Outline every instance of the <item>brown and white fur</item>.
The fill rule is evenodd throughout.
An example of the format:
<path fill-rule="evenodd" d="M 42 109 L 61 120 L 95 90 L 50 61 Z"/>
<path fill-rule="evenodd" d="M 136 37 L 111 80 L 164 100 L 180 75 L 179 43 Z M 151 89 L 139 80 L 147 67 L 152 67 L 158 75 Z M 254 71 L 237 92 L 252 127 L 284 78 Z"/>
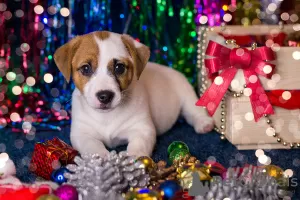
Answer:
<path fill-rule="evenodd" d="M 76 86 L 72 99 L 72 110 L 71 143 L 80 153 L 97 153 L 103 156 L 108 153 L 106 147 L 115 147 L 122 144 L 128 143 L 127 149 L 129 154 L 139 156 L 151 154 L 156 141 L 156 136 L 165 132 L 173 126 L 180 114 L 184 116 L 187 122 L 192 125 L 197 133 L 203 133 L 211 131 L 214 125 L 212 118 L 208 117 L 203 109 L 195 106 L 197 97 L 192 87 L 183 75 L 173 69 L 157 64 L 148 62 L 150 54 L 148 47 L 134 40 L 129 36 L 104 31 L 78 36 L 58 49 L 54 56 L 55 62 L 67 81 L 72 77 Z M 107 96 L 101 94 L 103 90 L 114 96 L 107 102 Z M 92 70 L 87 75 L 88 68 Z M 125 69 L 123 74 L 120 69 Z M 101 103 L 103 99 L 105 103 Z"/>

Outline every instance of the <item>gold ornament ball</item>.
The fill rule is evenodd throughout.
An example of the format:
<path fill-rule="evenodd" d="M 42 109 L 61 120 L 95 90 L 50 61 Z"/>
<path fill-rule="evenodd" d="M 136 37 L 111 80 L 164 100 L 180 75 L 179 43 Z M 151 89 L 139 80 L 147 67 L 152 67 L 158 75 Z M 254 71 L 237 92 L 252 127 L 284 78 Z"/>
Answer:
<path fill-rule="evenodd" d="M 53 195 L 44 195 L 40 196 L 37 200 L 60 200 L 57 196 Z"/>
<path fill-rule="evenodd" d="M 146 156 L 142 156 L 137 159 L 137 161 L 141 162 L 144 166 L 146 171 L 148 172 L 154 170 L 156 168 L 156 164 L 155 163 L 150 157 Z"/>
<path fill-rule="evenodd" d="M 289 180 L 288 178 L 284 176 L 284 171 L 280 167 L 273 165 L 268 165 L 263 167 L 266 172 L 269 176 L 274 177 L 276 181 L 280 186 L 284 187 L 288 187 L 289 185 Z"/>
<path fill-rule="evenodd" d="M 268 165 L 263 167 L 266 173 L 270 176 L 276 178 L 274 179 L 279 179 L 283 177 L 284 176 L 284 172 L 280 167 L 273 165 Z"/>

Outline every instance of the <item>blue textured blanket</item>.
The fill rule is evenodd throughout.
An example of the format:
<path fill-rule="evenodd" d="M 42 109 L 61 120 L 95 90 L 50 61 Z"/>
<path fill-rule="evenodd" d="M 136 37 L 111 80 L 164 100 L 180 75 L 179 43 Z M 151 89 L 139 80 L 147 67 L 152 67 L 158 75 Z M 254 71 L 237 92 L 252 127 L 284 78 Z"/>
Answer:
<path fill-rule="evenodd" d="M 197 157 L 200 161 L 204 162 L 210 157 L 223 165 L 227 168 L 231 166 L 242 166 L 245 164 L 250 164 L 257 165 L 258 160 L 255 154 L 255 150 L 240 151 L 228 141 L 221 141 L 218 134 L 214 132 L 202 135 L 196 134 L 193 129 L 183 121 L 178 121 L 178 123 L 167 133 L 159 137 L 153 154 L 153 158 L 155 161 L 162 160 L 167 160 L 167 148 L 170 143 L 177 140 L 185 142 L 189 146 L 191 154 Z M 34 139 L 30 140 L 22 133 L 14 133 L 9 129 L 0 130 L 0 152 L 6 151 L 15 163 L 17 168 L 17 175 L 23 182 L 33 182 L 36 176 L 28 171 L 28 165 L 30 161 L 35 142 L 56 137 L 58 137 L 68 143 L 70 143 L 69 135 L 70 131 L 70 127 L 66 127 L 60 132 L 55 132 L 37 131 Z M 292 169 L 294 173 L 294 177 L 300 179 L 300 150 L 265 150 L 265 152 L 272 160 L 272 164 L 279 166 L 284 169 Z M 295 195 L 296 199 L 300 199 L 300 184 Z M 121 147 L 116 150 L 123 150 L 127 147 Z"/>

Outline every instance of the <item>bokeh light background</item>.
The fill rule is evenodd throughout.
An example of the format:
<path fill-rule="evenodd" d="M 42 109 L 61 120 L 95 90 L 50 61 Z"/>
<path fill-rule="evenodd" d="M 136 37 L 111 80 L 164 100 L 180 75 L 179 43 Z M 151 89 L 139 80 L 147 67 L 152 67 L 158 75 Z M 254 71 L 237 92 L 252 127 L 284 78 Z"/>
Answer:
<path fill-rule="evenodd" d="M 126 33 L 132 35 L 135 39 L 144 43 L 150 47 L 152 52 L 151 60 L 174 68 L 184 73 L 191 83 L 196 87 L 197 83 L 197 27 L 231 24 L 236 24 L 245 26 L 263 24 L 293 23 L 300 30 L 298 13 L 300 9 L 300 1 L 260 0 L 0 0 L 0 128 L 11 127 L 13 131 L 26 133 L 29 137 L 35 134 L 36 128 L 43 129 L 61 130 L 61 127 L 70 123 L 71 93 L 74 88 L 74 84 L 67 84 L 62 75 L 57 69 L 53 60 L 53 54 L 58 47 L 77 35 L 99 30 L 107 30 L 120 33 Z"/>

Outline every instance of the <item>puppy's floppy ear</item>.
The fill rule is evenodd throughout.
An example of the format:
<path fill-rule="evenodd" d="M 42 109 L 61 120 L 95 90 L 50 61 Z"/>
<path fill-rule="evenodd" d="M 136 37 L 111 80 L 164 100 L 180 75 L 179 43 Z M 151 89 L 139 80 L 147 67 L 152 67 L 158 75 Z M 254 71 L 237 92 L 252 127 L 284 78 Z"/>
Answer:
<path fill-rule="evenodd" d="M 55 51 L 54 56 L 54 60 L 57 66 L 67 81 L 68 82 L 70 81 L 72 69 L 72 60 L 76 52 L 79 47 L 80 40 L 80 36 L 78 36 L 76 37 L 64 45 L 60 47 Z"/>
<path fill-rule="evenodd" d="M 150 51 L 148 47 L 143 44 L 138 42 L 128 35 L 124 34 L 121 37 L 122 40 L 129 53 L 133 60 L 135 68 L 137 78 L 138 80 L 147 63 L 149 59 L 150 55 Z"/>

